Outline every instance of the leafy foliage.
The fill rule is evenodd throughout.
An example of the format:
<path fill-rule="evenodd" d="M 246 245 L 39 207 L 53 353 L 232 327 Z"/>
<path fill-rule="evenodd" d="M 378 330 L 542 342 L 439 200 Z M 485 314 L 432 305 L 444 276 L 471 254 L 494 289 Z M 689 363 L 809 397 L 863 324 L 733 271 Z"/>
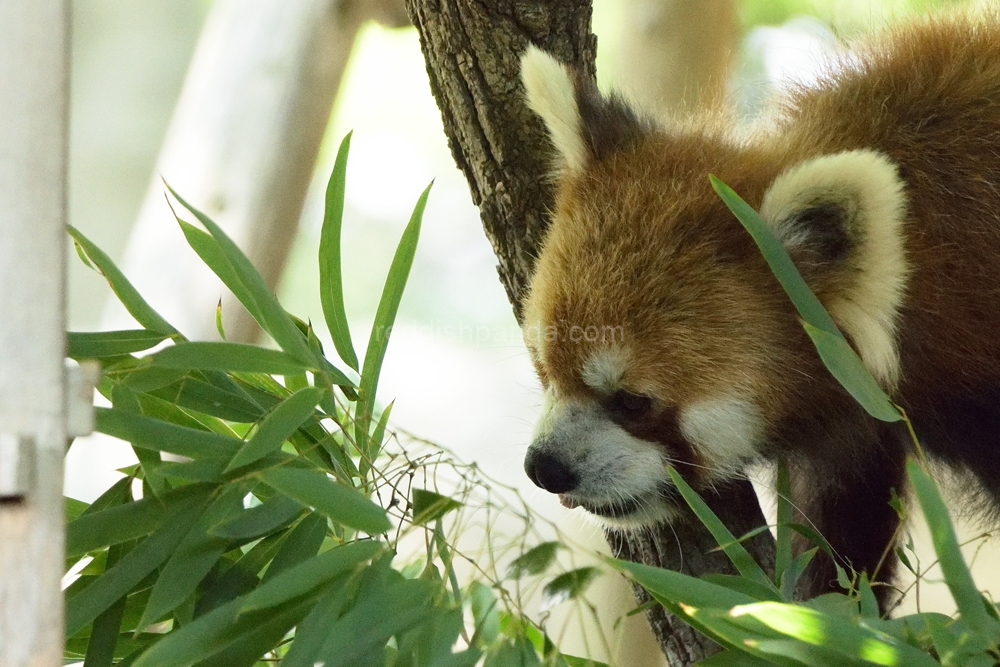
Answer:
<path fill-rule="evenodd" d="M 349 135 L 341 146 L 328 190 L 320 253 L 322 306 L 344 370 L 328 359 L 311 326 L 286 312 L 249 261 L 220 227 L 170 189 L 172 196 L 201 226 L 176 218 L 190 246 L 228 286 L 278 349 L 225 342 L 190 342 L 146 302 L 107 256 L 76 230 L 70 231 L 82 259 L 104 275 L 142 330 L 68 334 L 70 357 L 100 360 L 104 374 L 98 390 L 112 405 L 97 409 L 97 431 L 131 442 L 139 463 L 124 470 L 126 477 L 89 505 L 67 498 L 67 566 L 76 578 L 66 590 L 66 660 L 83 660 L 86 667 L 117 664 L 144 667 L 270 664 L 277 661 L 289 666 L 472 666 L 485 658 L 487 665 L 569 664 L 520 608 L 521 577 L 543 575 L 552 558 L 501 574 L 496 561 L 536 539 L 527 507 L 515 513 L 525 532 L 503 545 L 488 529 L 509 506 L 496 501 L 485 478 L 425 444 L 389 451 L 388 408 L 379 414 L 375 399 L 378 377 L 415 250 L 429 188 L 421 195 L 392 262 L 363 363 L 356 358 L 344 310 L 339 253 Z M 469 511 L 487 510 L 486 563 L 458 551 L 457 541 Z M 579 597 L 593 574 L 576 568 L 560 591 L 563 597 Z M 396 555 L 403 541 L 426 544 L 426 555 L 408 563 Z M 448 494 L 416 485 L 436 486 L 438 468 L 457 473 Z M 456 554 L 475 567 L 458 571 Z"/>

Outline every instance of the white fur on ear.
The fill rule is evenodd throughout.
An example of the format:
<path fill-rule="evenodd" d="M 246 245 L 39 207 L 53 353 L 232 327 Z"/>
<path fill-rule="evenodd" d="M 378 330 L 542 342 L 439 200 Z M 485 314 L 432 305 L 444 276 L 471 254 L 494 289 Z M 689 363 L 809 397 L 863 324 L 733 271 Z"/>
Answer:
<path fill-rule="evenodd" d="M 569 171 L 582 171 L 586 164 L 587 152 L 582 136 L 582 126 L 571 77 L 566 66 L 534 45 L 529 45 L 521 60 L 521 78 L 527 93 L 527 101 L 530 108 L 542 118 L 548 129 L 553 143 Z"/>
<path fill-rule="evenodd" d="M 896 166 L 886 155 L 870 150 L 854 150 L 808 160 L 786 171 L 775 180 L 764 196 L 760 213 L 791 250 L 804 240 L 805 232 L 788 230 L 782 223 L 792 219 L 795 213 L 819 202 L 846 203 L 855 213 L 852 229 L 846 231 L 852 242 L 848 260 L 850 271 L 849 288 L 825 304 L 837 324 L 850 336 L 867 368 L 886 389 L 892 390 L 899 380 L 900 368 L 896 334 L 899 310 L 903 302 L 908 273 L 902 227 L 906 206 L 905 187 Z"/>

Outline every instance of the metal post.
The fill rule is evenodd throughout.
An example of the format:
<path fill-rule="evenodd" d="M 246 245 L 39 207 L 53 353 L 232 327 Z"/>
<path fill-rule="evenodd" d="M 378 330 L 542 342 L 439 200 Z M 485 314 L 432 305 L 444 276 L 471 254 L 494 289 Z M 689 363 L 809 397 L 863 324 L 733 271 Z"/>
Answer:
<path fill-rule="evenodd" d="M 0 4 L 0 312 L 0 620 L 0 667 L 53 666 L 62 664 L 62 607 L 60 581 L 63 571 L 62 465 L 66 438 L 66 374 L 64 370 L 64 297 L 67 100 L 67 48 L 68 4 L 66 0 L 3 0 Z"/>

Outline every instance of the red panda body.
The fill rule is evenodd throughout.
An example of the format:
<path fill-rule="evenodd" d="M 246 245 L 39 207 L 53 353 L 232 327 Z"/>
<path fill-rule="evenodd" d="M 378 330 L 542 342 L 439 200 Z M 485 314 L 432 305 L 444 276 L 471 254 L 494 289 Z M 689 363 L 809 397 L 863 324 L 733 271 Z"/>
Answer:
<path fill-rule="evenodd" d="M 892 542 L 899 521 L 888 504 L 893 487 L 903 494 L 903 463 L 909 448 L 906 432 L 868 417 L 825 370 L 786 297 L 749 236 L 716 196 L 707 179 L 712 172 L 745 198 L 776 231 L 804 276 L 879 382 L 906 407 L 925 448 L 938 459 L 973 474 L 995 508 L 1000 500 L 1000 16 L 925 19 L 860 45 L 819 83 L 787 94 L 769 128 L 738 138 L 716 123 L 657 128 L 616 99 L 603 99 L 591 82 L 534 48 L 523 58 L 523 76 L 529 103 L 545 122 L 560 158 L 556 204 L 525 306 L 525 338 L 546 392 L 546 407 L 524 468 L 536 484 L 614 524 L 635 527 L 669 519 L 678 502 L 663 467 L 672 462 L 697 489 L 737 476 L 748 461 L 786 459 L 792 466 L 795 503 L 848 565 L 873 574 Z M 836 589 L 833 564 L 816 563 L 807 586 L 809 595 Z M 895 562 L 890 551 L 876 578 L 890 582 Z"/>

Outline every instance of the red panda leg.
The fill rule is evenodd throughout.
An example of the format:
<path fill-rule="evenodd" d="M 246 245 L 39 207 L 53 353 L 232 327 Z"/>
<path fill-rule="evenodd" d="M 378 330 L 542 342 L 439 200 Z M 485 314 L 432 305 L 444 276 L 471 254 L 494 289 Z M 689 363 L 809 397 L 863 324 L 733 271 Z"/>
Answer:
<path fill-rule="evenodd" d="M 889 504 L 893 488 L 902 497 L 905 483 L 905 450 L 892 426 L 882 429 L 879 443 L 875 443 L 862 460 L 855 459 L 849 464 L 825 461 L 795 469 L 793 494 L 805 523 L 816 528 L 830 544 L 840 565 L 874 576 L 874 590 L 882 613 L 886 612 L 895 596 L 891 583 L 897 566 L 897 558 L 892 550 L 900 518 Z M 834 561 L 819 551 L 798 585 L 804 599 L 830 592 L 843 592 L 838 583 Z M 798 545 L 798 552 L 811 547 L 803 538 Z"/>

